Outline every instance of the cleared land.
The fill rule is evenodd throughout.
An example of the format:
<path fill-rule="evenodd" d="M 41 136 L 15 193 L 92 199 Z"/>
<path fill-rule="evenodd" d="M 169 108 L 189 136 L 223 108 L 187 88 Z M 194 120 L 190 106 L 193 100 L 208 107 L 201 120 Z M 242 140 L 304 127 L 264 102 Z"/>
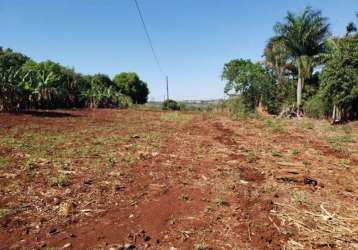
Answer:
<path fill-rule="evenodd" d="M 224 116 L 201 113 L 184 113 L 131 110 L 82 110 L 76 111 L 33 112 L 22 114 L 0 114 L 0 249 L 32 248 L 107 249 L 120 244 L 131 244 L 139 249 L 169 249 L 173 247 L 181 249 L 326 249 L 334 247 L 340 249 L 358 249 L 358 123 L 331 127 L 327 122 L 310 120 L 278 120 L 270 118 L 256 118 L 233 121 Z"/>

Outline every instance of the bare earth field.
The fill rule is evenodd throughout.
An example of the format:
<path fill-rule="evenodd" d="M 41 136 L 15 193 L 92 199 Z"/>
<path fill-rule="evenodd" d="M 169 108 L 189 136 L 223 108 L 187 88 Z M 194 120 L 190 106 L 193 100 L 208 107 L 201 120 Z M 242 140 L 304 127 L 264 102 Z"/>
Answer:
<path fill-rule="evenodd" d="M 358 249 L 358 122 L 332 127 L 326 121 L 307 120 L 279 120 L 272 118 L 253 118 L 233 121 L 224 116 L 207 113 L 184 113 L 132 110 L 103 110 L 44 111 L 18 114 L 0 114 L 0 249 L 229 249 Z"/>

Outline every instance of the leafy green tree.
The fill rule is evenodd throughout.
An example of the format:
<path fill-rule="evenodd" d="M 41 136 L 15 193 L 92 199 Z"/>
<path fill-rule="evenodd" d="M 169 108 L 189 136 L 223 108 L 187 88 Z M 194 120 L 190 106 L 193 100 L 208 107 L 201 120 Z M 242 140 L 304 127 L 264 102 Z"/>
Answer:
<path fill-rule="evenodd" d="M 275 101 L 276 84 L 275 84 L 273 76 L 267 72 L 261 64 L 257 63 L 252 63 L 250 60 L 238 59 L 225 64 L 222 75 L 222 79 L 226 80 L 226 84 L 224 90 L 225 94 L 233 96 L 240 95 L 244 104 L 246 111 L 254 111 L 256 107 L 261 104 L 265 106 L 269 112 L 276 112 Z"/>
<path fill-rule="evenodd" d="M 290 54 L 285 42 L 282 38 L 278 37 L 272 37 L 267 43 L 264 51 L 265 63 L 267 67 L 273 71 L 275 76 L 277 80 L 277 84 L 280 86 L 285 86 L 287 71 L 293 68 L 290 58 Z"/>
<path fill-rule="evenodd" d="M 289 11 L 285 19 L 285 22 L 275 24 L 275 30 L 278 36 L 283 39 L 291 55 L 296 61 L 296 66 L 298 70 L 297 95 L 297 108 L 300 109 L 302 97 L 302 91 L 304 87 L 304 83 L 305 79 L 310 77 L 312 74 L 316 56 L 323 52 L 325 48 L 324 43 L 329 34 L 329 25 L 326 18 L 322 16 L 321 11 L 316 11 L 309 7 L 306 7 L 301 13 L 297 15 Z"/>
<path fill-rule="evenodd" d="M 358 117 L 358 35 L 351 37 L 345 37 L 341 39 L 333 39 L 334 43 L 330 48 L 330 52 L 331 56 L 327 59 L 326 63 L 322 71 L 321 78 L 321 89 L 320 94 L 324 100 L 327 107 L 330 107 L 330 111 L 332 111 L 332 117 L 333 121 L 340 121 L 346 119 L 352 119 Z"/>
<path fill-rule="evenodd" d="M 146 103 L 148 98 L 149 92 L 149 90 L 146 83 L 140 80 L 140 79 L 136 73 L 127 72 L 123 72 L 123 73 L 118 74 L 114 77 L 113 81 L 118 88 L 121 93 L 128 96 L 132 99 L 134 103 L 138 104 L 142 104 Z"/>

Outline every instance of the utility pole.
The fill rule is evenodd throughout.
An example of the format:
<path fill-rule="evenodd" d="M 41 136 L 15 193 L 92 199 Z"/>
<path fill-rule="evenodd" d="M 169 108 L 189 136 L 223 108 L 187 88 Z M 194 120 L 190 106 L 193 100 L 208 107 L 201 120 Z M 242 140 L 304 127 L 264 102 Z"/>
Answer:
<path fill-rule="evenodd" d="M 169 100 L 169 93 L 168 80 L 168 76 L 166 76 L 166 90 L 167 96 L 167 100 Z"/>

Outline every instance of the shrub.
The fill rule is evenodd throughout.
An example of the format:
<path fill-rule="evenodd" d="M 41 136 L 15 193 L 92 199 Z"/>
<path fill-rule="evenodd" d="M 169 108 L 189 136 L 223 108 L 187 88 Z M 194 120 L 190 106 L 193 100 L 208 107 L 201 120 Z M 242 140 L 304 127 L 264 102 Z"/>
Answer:
<path fill-rule="evenodd" d="M 321 95 L 315 95 L 305 103 L 304 107 L 303 107 L 305 115 L 306 115 L 309 117 L 315 118 L 319 118 L 321 119 L 325 117 L 325 113 L 326 106 L 324 100 L 319 96 Z"/>
<path fill-rule="evenodd" d="M 235 96 L 237 97 L 233 97 L 225 101 L 225 106 L 228 110 L 230 114 L 233 119 L 238 119 L 244 117 L 246 117 L 249 113 L 250 111 L 245 104 L 243 98 L 240 96 Z"/>
<path fill-rule="evenodd" d="M 184 110 L 188 110 L 188 106 L 185 104 L 187 103 L 181 102 L 179 104 L 179 110 L 186 111 Z"/>
<path fill-rule="evenodd" d="M 163 109 L 166 110 L 180 110 L 180 106 L 176 101 L 169 99 L 168 99 L 164 101 L 163 104 Z"/>
<path fill-rule="evenodd" d="M 133 104 L 131 97 L 121 94 L 117 96 L 117 98 L 116 103 L 118 107 L 123 108 L 131 107 Z"/>

